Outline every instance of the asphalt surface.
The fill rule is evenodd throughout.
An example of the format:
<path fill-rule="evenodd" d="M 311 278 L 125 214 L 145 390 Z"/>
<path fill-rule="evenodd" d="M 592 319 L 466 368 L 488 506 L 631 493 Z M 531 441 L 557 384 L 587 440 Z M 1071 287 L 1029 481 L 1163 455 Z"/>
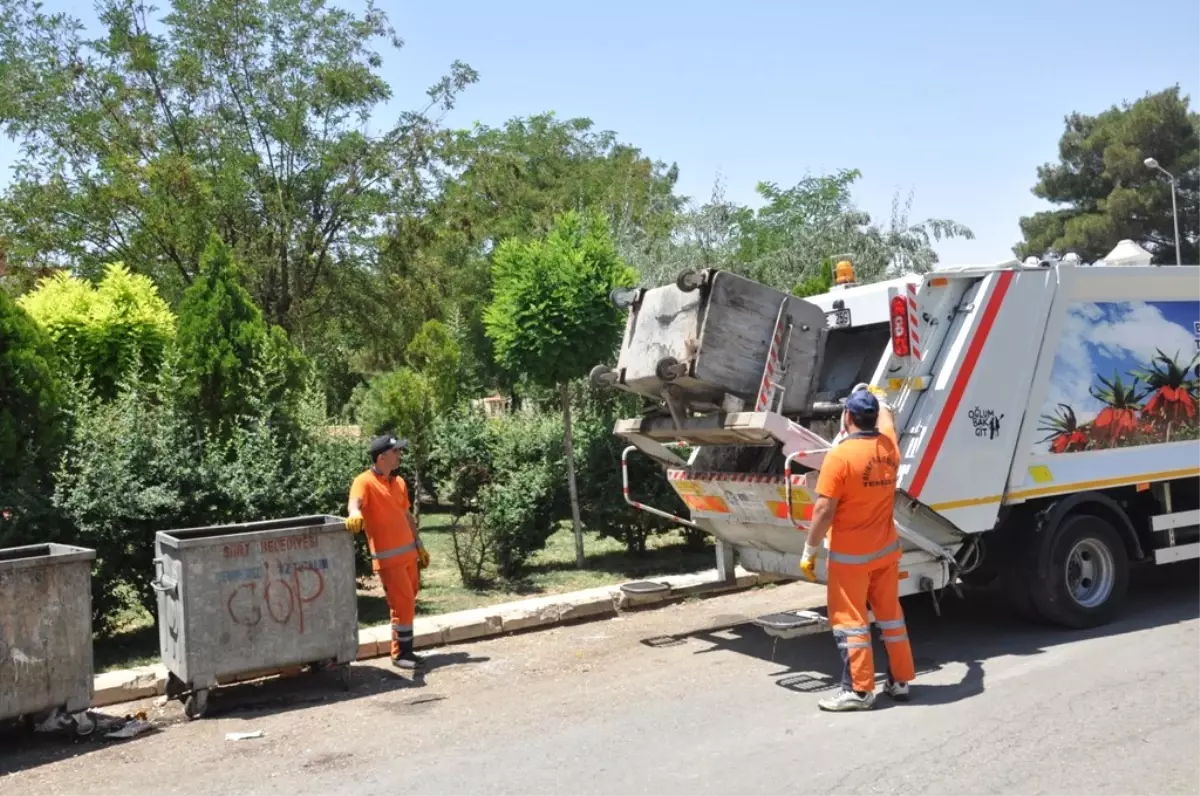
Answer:
<path fill-rule="evenodd" d="M 744 621 L 754 616 L 813 603 L 816 587 L 798 584 L 692 602 L 605 620 L 436 651 L 424 682 L 410 683 L 383 665 L 356 666 L 354 688 L 346 694 L 319 674 L 224 690 L 214 699 L 209 719 L 185 723 L 176 704 L 150 707 L 157 731 L 122 743 L 94 739 L 72 745 L 50 736 L 0 734 L 0 794 L 277 794 L 602 794 L 801 793 L 1200 794 L 1200 634 L 1200 571 L 1193 562 L 1137 576 L 1128 608 L 1117 622 L 1095 631 L 1075 632 L 1023 624 L 1009 617 L 992 595 L 946 596 L 939 619 L 925 597 L 905 601 L 919 672 L 912 703 L 894 706 L 882 697 L 872 713 L 828 715 L 815 707 L 836 679 L 838 658 L 827 634 L 777 643 Z M 226 732 L 263 730 L 259 740 L 227 741 Z"/>

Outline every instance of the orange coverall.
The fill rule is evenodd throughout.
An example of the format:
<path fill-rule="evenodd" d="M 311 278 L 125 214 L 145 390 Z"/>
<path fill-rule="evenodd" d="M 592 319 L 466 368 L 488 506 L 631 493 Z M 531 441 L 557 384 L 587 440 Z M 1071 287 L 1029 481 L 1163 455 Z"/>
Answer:
<path fill-rule="evenodd" d="M 403 654 L 411 655 L 413 651 L 413 629 L 416 601 L 420 583 L 417 546 L 408 518 L 410 503 L 405 481 L 397 476 L 385 476 L 370 468 L 356 477 L 351 487 L 350 498 L 359 500 L 374 571 L 378 573 L 389 606 L 392 632 L 391 656 L 394 660 Z"/>
<path fill-rule="evenodd" d="M 875 673 L 868 608 L 873 612 L 884 642 L 893 681 L 910 683 L 915 677 L 912 652 L 898 595 L 901 546 L 893 522 L 894 499 L 899 458 L 896 433 L 890 417 L 881 412 L 878 431 L 852 433 L 828 453 L 821 468 L 816 492 L 837 502 L 830 531 L 827 600 L 832 630 L 843 660 L 842 686 L 847 690 L 874 692 Z"/>

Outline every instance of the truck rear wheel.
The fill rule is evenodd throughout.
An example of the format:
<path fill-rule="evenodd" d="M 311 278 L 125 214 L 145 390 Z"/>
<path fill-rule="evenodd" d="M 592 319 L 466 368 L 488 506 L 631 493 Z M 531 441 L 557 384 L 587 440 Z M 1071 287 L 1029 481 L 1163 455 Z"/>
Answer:
<path fill-rule="evenodd" d="M 1129 580 L 1129 564 L 1123 540 L 1110 523 L 1099 517 L 1086 514 L 1073 514 L 1063 519 L 1051 532 L 1051 537 L 1040 548 L 1042 552 L 1034 581 L 1030 585 L 1032 602 L 1037 611 L 1049 621 L 1077 629 L 1096 627 L 1110 622 L 1124 602 Z"/>

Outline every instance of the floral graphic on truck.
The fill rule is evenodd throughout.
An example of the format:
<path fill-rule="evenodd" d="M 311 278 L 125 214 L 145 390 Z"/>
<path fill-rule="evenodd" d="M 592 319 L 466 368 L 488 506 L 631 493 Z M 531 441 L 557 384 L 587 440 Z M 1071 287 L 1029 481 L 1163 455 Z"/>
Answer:
<path fill-rule="evenodd" d="M 1200 439 L 1200 302 L 1194 301 L 1080 303 L 1070 308 L 1052 368 L 1049 390 L 1041 412 L 1035 453 L 1062 454 Z"/>

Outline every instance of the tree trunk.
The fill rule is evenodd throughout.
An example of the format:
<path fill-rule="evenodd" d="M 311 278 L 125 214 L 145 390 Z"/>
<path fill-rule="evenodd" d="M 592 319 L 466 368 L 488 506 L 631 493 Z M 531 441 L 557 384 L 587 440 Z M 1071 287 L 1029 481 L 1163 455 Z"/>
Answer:
<path fill-rule="evenodd" d="M 414 516 L 418 521 L 419 528 L 420 508 L 420 504 L 422 491 L 421 468 L 421 464 L 419 460 L 414 463 L 414 490 L 411 497 L 412 509 Z"/>
<path fill-rule="evenodd" d="M 564 383 L 561 387 L 561 394 L 564 428 L 564 441 L 570 502 L 575 540 L 577 568 L 583 569 L 585 565 L 582 528 L 576 484 L 574 460 L 572 422 L 571 424 L 570 390 L 569 383 Z"/>

